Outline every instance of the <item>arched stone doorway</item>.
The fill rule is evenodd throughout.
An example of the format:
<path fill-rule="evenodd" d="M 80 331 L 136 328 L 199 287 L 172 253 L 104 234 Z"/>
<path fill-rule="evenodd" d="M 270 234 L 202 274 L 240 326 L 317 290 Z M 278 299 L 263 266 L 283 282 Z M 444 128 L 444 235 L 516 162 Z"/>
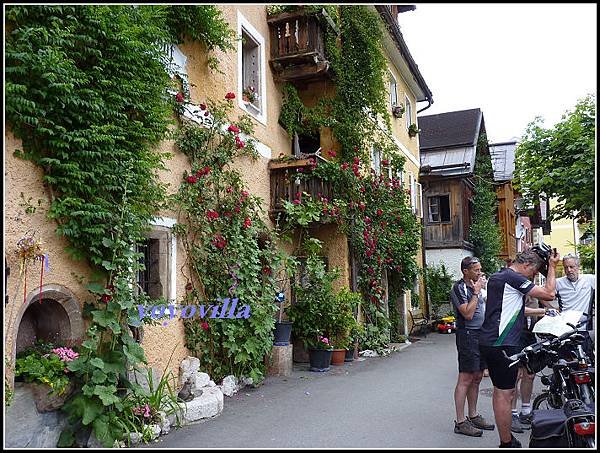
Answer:
<path fill-rule="evenodd" d="M 21 309 L 15 321 L 16 334 L 14 338 L 13 349 L 13 358 L 19 352 L 34 345 L 37 339 L 61 345 L 70 346 L 81 342 L 84 334 L 84 324 L 79 303 L 71 292 L 66 287 L 50 284 L 42 287 L 40 304 L 40 293 L 39 289 L 33 291 L 28 297 L 26 303 Z"/>

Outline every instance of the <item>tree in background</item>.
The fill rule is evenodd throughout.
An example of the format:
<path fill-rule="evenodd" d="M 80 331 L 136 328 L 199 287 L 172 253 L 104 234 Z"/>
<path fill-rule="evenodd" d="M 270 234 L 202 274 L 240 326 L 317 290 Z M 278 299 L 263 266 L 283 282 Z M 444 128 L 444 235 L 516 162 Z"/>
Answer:
<path fill-rule="evenodd" d="M 470 229 L 469 240 L 474 244 L 474 255 L 480 259 L 482 270 L 485 274 L 490 275 L 500 269 L 500 263 L 498 256 L 501 250 L 501 240 L 502 234 L 497 219 L 497 198 L 493 183 L 493 169 L 490 154 L 486 151 L 488 146 L 486 135 L 482 135 L 478 141 L 475 168 L 474 172 L 475 194 L 473 202 L 473 219 Z"/>
<path fill-rule="evenodd" d="M 442 263 L 439 265 L 427 265 L 423 270 L 425 283 L 427 288 L 427 292 L 431 309 L 438 316 L 446 313 L 439 313 L 441 305 L 442 306 L 449 303 L 450 299 L 450 294 L 454 280 L 453 276 L 449 274 L 444 264 Z"/>
<path fill-rule="evenodd" d="M 595 139 L 595 116 L 596 102 L 595 95 L 590 94 L 577 102 L 575 109 L 564 114 L 561 121 L 549 130 L 542 127 L 542 118 L 538 117 L 530 123 L 516 151 L 514 186 L 524 195 L 525 201 L 532 205 L 540 194 L 557 199 L 557 204 L 549 214 L 550 221 L 561 218 L 576 218 L 581 221 L 590 221 L 595 199 L 594 193 L 595 173 L 594 163 Z"/>

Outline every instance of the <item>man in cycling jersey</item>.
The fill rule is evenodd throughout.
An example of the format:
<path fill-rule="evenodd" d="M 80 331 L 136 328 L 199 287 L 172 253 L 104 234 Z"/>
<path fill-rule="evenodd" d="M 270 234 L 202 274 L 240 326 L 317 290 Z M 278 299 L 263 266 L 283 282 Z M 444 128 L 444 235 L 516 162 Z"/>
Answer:
<path fill-rule="evenodd" d="M 518 366 L 508 368 L 510 363 L 503 354 L 511 355 L 520 352 L 522 344 L 521 337 L 524 328 L 525 318 L 524 311 L 526 294 L 542 301 L 552 301 L 555 296 L 555 269 L 559 258 L 558 253 L 551 254 L 548 260 L 547 278 L 544 287 L 535 285 L 532 281 L 535 276 L 545 265 L 544 259 L 534 250 L 530 249 L 518 254 L 511 265 L 492 275 L 488 282 L 488 296 L 486 305 L 485 318 L 480 331 L 480 351 L 488 366 L 490 378 L 494 386 L 492 400 L 495 419 L 501 442 L 500 447 L 521 447 L 520 443 L 511 433 L 512 415 L 511 411 L 512 401 L 515 396 L 515 388 L 518 372 Z"/>

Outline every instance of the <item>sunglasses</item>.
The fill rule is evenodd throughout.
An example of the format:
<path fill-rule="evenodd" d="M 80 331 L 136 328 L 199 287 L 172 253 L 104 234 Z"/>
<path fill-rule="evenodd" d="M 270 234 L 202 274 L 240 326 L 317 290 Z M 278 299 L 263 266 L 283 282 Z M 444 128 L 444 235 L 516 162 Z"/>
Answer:
<path fill-rule="evenodd" d="M 467 269 L 472 265 L 476 263 L 478 263 L 481 261 L 477 258 L 471 258 L 469 261 L 464 264 L 463 265 L 462 269 Z"/>

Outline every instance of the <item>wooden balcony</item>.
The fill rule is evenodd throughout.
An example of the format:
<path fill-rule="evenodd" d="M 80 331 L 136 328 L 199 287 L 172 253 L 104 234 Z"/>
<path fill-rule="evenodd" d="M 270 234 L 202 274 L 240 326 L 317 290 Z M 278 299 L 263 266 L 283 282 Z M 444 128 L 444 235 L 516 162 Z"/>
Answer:
<path fill-rule="evenodd" d="M 270 36 L 271 54 L 270 65 L 277 79 L 283 81 L 318 79 L 328 74 L 329 64 L 325 57 L 324 34 L 324 29 L 316 14 L 307 14 L 300 8 L 298 11 L 282 13 L 267 19 L 270 30 Z"/>
<path fill-rule="evenodd" d="M 295 194 L 305 192 L 311 195 L 315 200 L 320 196 L 333 200 L 333 191 L 331 183 L 325 181 L 316 177 L 312 177 L 306 180 L 301 180 L 296 176 L 299 174 L 298 169 L 302 168 L 305 172 L 309 169 L 310 163 L 308 159 L 300 159 L 286 162 L 278 161 L 273 161 L 269 162 L 271 193 L 269 214 L 272 218 L 276 217 L 278 213 L 284 212 L 283 204 L 283 200 L 291 202 L 297 198 Z"/>

